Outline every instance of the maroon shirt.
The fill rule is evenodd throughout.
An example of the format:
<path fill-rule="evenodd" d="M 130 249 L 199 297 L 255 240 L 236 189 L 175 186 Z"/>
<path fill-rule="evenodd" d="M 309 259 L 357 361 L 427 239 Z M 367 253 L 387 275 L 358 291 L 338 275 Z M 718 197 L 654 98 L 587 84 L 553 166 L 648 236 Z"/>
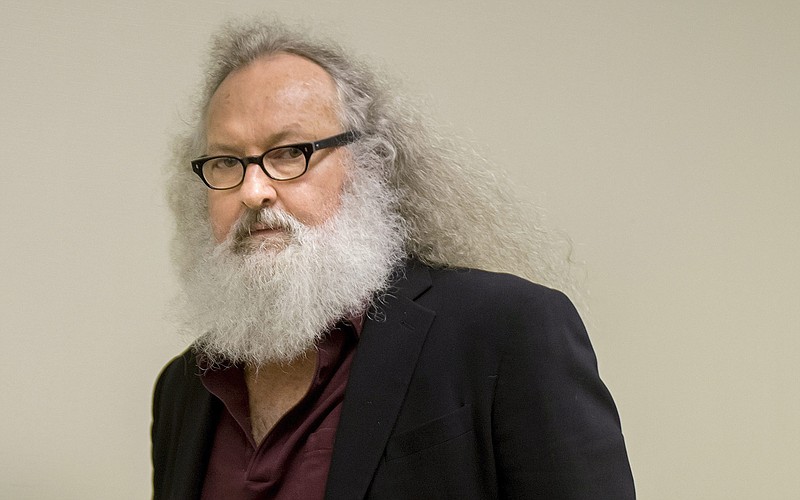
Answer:
<path fill-rule="evenodd" d="M 203 500 L 273 499 L 323 499 L 329 467 L 345 389 L 361 326 L 360 318 L 354 326 L 348 323 L 338 325 L 319 344 L 319 353 L 315 375 L 307 394 L 276 423 L 260 444 L 254 442 L 251 431 L 248 396 L 243 367 L 235 366 L 224 369 L 207 371 L 200 377 L 206 389 L 222 401 L 224 407 L 214 438 L 201 497 Z"/>

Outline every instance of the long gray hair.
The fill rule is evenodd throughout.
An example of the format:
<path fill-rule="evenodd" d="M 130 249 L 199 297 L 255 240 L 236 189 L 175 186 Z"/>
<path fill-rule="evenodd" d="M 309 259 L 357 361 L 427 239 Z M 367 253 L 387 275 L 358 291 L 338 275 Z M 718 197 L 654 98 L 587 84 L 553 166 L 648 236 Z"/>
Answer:
<path fill-rule="evenodd" d="M 405 252 L 433 266 L 461 266 L 513 273 L 574 295 L 576 291 L 570 268 L 570 243 L 565 237 L 544 229 L 540 214 L 536 209 L 517 200 L 502 174 L 464 143 L 438 133 L 416 104 L 390 90 L 390 81 L 349 55 L 335 43 L 317 40 L 274 21 L 252 21 L 227 23 L 213 39 L 205 74 L 206 79 L 200 91 L 190 130 L 176 141 L 168 191 L 170 205 L 176 217 L 177 232 L 172 253 L 181 273 L 195 260 L 197 249 L 206 248 L 210 237 L 205 190 L 188 168 L 189 160 L 205 153 L 205 116 L 210 98 L 227 75 L 260 57 L 281 52 L 299 55 L 316 63 L 333 77 L 340 100 L 340 113 L 343 130 L 359 130 L 364 136 L 351 147 L 356 169 L 377 171 L 398 196 L 395 208 L 406 225 Z"/>

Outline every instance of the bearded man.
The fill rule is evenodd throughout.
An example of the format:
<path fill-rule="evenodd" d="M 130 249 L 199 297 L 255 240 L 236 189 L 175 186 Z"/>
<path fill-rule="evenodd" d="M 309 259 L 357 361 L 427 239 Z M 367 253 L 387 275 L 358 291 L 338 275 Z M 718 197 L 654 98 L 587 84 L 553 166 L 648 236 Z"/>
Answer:
<path fill-rule="evenodd" d="M 390 93 L 386 82 L 333 44 L 318 42 L 273 23 L 228 24 L 215 39 L 194 126 L 179 142 L 168 194 L 178 225 L 173 251 L 182 284 L 182 326 L 196 340 L 164 369 L 155 387 L 152 434 L 155 498 L 208 499 L 634 498 L 633 483 L 615 405 L 598 375 L 593 351 L 577 312 L 564 294 L 511 275 L 477 270 L 508 271 L 560 288 L 568 283 L 569 267 L 558 240 L 539 228 L 538 218 L 515 202 L 485 162 L 458 143 L 437 135 L 410 103 Z"/>

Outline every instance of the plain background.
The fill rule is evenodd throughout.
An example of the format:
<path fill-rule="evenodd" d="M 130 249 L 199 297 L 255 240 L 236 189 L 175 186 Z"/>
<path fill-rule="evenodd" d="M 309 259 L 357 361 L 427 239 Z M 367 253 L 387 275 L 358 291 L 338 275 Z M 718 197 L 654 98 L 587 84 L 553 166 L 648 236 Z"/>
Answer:
<path fill-rule="evenodd" d="M 162 186 L 170 133 L 178 127 L 197 81 L 209 34 L 224 18 L 269 11 L 333 37 L 404 81 L 407 90 L 429 104 L 431 114 L 509 172 L 522 197 L 544 206 L 552 223 L 572 236 L 588 287 L 591 331 L 602 374 L 618 404 L 641 499 L 793 499 L 800 488 L 800 327 L 800 3 L 793 1 L 407 1 L 170 1 L 3 1 L 0 22 L 0 221 L 3 233 L 0 266 L 0 381 L 1 385 L 0 499 L 138 499 L 150 496 L 149 413 L 152 384 L 161 366 L 184 347 L 167 317 L 167 303 L 177 289 L 167 253 L 171 227 Z"/>

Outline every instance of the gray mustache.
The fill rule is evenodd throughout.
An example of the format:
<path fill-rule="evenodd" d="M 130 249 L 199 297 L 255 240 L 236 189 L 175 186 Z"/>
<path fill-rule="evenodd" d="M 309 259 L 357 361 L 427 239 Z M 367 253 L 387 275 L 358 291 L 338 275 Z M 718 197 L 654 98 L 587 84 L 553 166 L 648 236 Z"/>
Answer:
<path fill-rule="evenodd" d="M 279 210 L 271 209 L 262 209 L 257 211 L 251 210 L 247 210 L 238 220 L 234 228 L 234 238 L 239 241 L 250 236 L 253 232 L 264 229 L 282 230 L 294 235 L 303 225 L 293 217 L 287 213 Z"/>

